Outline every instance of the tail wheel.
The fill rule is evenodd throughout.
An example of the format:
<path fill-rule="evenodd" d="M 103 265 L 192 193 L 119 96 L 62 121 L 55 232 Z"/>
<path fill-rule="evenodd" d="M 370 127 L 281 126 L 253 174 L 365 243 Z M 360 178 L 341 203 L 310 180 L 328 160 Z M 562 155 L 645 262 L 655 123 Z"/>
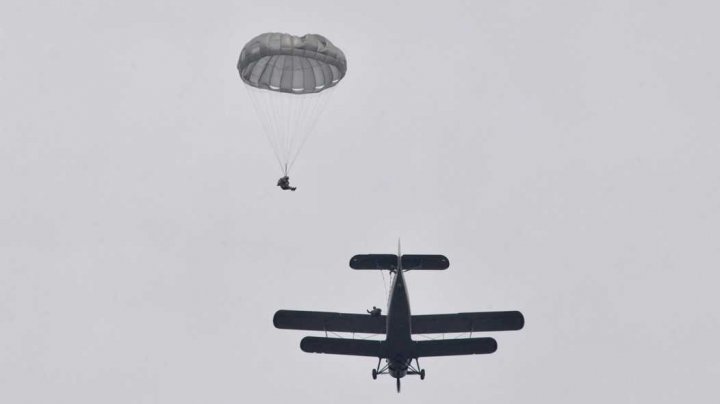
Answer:
<path fill-rule="evenodd" d="M 372 372 L 372 376 L 373 380 L 376 380 L 377 378 L 377 374 L 378 374 L 376 369 L 373 369 Z"/>
<path fill-rule="evenodd" d="M 422 369 L 420 372 L 420 379 L 423 380 L 424 380 L 425 376 L 425 369 Z"/>

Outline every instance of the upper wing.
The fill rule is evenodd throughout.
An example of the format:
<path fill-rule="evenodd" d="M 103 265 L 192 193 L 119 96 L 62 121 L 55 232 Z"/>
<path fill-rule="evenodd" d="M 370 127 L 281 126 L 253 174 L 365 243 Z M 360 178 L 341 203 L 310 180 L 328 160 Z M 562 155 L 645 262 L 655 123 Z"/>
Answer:
<path fill-rule="evenodd" d="M 417 341 L 413 343 L 413 357 L 417 358 L 421 357 L 442 356 L 459 355 L 482 354 L 487 354 L 495 352 L 497 348 L 497 342 L 492 338 L 468 338 L 464 339 L 435 340 L 427 341 Z"/>
<path fill-rule="evenodd" d="M 350 261 L 350 268 L 358 270 L 368 269 L 373 270 L 386 270 L 395 269 L 398 264 L 398 256 L 391 254 L 362 254 L 353 256 Z"/>
<path fill-rule="evenodd" d="M 379 358 L 387 357 L 386 343 L 382 341 L 365 340 L 338 338 L 306 337 L 301 340 L 301 348 L 304 352 L 362 356 L 378 357 Z"/>
<path fill-rule="evenodd" d="M 448 258 L 442 255 L 408 255 L 406 254 L 401 257 L 402 268 L 406 270 L 446 270 L 449 266 L 449 262 Z"/>
<path fill-rule="evenodd" d="M 274 315 L 273 322 L 276 328 L 287 329 L 345 332 L 367 333 L 374 334 L 384 334 L 386 331 L 386 316 L 373 316 L 366 314 L 355 314 L 324 312 L 304 311 L 279 310 Z"/>
<path fill-rule="evenodd" d="M 518 311 L 506 311 L 502 312 L 483 312 L 448 314 L 422 315 L 413 315 L 411 319 L 412 334 L 443 333 L 454 333 L 490 331 L 505 331 L 522 329 L 524 325 L 524 316 Z"/>

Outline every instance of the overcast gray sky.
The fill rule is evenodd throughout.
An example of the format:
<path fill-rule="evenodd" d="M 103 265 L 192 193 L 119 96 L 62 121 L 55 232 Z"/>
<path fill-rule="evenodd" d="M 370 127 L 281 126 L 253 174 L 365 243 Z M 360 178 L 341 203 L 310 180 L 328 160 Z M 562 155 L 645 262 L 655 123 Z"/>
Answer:
<path fill-rule="evenodd" d="M 400 402 L 715 403 L 720 369 L 718 297 L 720 202 L 720 72 L 716 2 L 611 1 L 391 2 L 168 1 L 2 1 L 0 11 L 0 401 L 7 403 L 175 403 L 303 402 L 336 403 Z M 271 316 L 279 308 L 359 312 L 384 302 L 383 280 L 377 272 L 351 272 L 346 263 L 354 253 L 393 252 L 399 236 L 407 253 L 446 253 L 452 265 L 448 271 L 407 274 L 413 313 L 520 309 L 526 316 L 526 329 L 513 333 L 495 333 L 500 348 L 494 355 L 427 359 L 427 379 L 406 378 L 399 398 L 390 379 L 371 380 L 372 359 L 306 354 L 298 348 L 303 332 L 274 330 Z M 293 181 L 300 188 L 295 194 L 278 190 L 276 163 L 234 66 L 241 48 L 252 36 L 269 31 L 324 34 L 347 53 L 349 69 L 295 166 Z"/>

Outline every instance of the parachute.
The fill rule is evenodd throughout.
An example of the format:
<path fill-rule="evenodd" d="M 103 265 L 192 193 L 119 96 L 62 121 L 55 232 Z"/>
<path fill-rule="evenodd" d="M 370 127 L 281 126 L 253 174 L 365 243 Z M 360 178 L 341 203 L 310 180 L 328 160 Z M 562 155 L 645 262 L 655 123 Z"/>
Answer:
<path fill-rule="evenodd" d="M 287 176 L 305 142 L 312 131 L 318 118 L 329 100 L 333 88 L 345 75 L 348 66 L 344 53 L 323 36 L 315 34 L 309 34 L 299 37 L 284 33 L 264 33 L 252 39 L 243 47 L 237 66 L 239 72 L 256 110 L 283 174 Z"/>

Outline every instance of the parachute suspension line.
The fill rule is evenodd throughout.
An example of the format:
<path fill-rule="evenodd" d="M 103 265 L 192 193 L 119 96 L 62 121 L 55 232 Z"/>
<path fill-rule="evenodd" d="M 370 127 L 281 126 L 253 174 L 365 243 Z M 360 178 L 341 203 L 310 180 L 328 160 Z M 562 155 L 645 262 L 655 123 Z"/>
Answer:
<path fill-rule="evenodd" d="M 273 110 L 267 106 L 266 96 L 265 96 L 264 92 L 253 88 L 249 86 L 245 86 L 248 94 L 258 115 L 260 116 L 260 122 L 263 127 L 263 131 L 268 142 L 269 142 L 281 170 L 283 170 L 283 164 L 280 156 L 278 153 L 278 148 L 272 135 L 273 131 L 274 120 L 269 111 Z"/>
<path fill-rule="evenodd" d="M 276 110 L 273 106 L 273 98 L 271 93 L 258 89 L 252 89 L 259 97 L 262 103 L 261 108 L 266 115 L 266 120 L 270 130 L 266 133 L 271 142 L 271 146 L 280 166 L 281 170 L 283 170 L 283 161 L 280 155 L 280 150 L 277 144 L 278 140 L 273 134 L 277 133 L 277 127 L 279 123 L 278 117 L 275 116 Z M 279 58 L 272 58 L 272 68 L 274 69 L 278 62 Z"/>
<path fill-rule="evenodd" d="M 297 95 L 296 98 L 298 99 L 296 112 L 298 112 L 294 120 L 293 118 L 293 124 L 297 131 L 298 136 L 294 136 L 289 139 L 289 144 L 288 149 L 291 153 L 288 157 L 289 164 L 292 165 L 294 158 L 297 153 L 296 145 L 298 138 L 307 136 L 304 126 L 304 123 L 307 119 L 307 105 L 312 101 L 313 95 Z"/>
<path fill-rule="evenodd" d="M 264 108 L 268 111 L 271 124 L 271 131 L 269 135 L 273 140 L 273 145 L 274 151 L 279 157 L 282 172 L 284 172 L 284 164 L 286 161 L 282 155 L 282 149 L 279 136 L 282 120 L 278 114 L 277 101 L 271 93 L 262 92 L 264 103 L 265 101 Z"/>
<path fill-rule="evenodd" d="M 293 94 L 282 93 L 274 95 L 273 99 L 277 101 L 275 107 L 271 108 L 276 122 L 276 145 L 282 162 L 287 165 L 287 171 L 289 172 L 300 151 L 300 147 L 309 136 L 312 128 L 308 124 L 309 120 L 314 120 L 317 116 L 317 109 L 314 105 L 319 94 L 303 94 L 299 95 Z"/>
<path fill-rule="evenodd" d="M 286 131 L 284 127 L 287 119 L 283 119 L 283 111 L 278 110 L 284 106 L 281 104 L 282 99 L 277 99 L 278 95 L 268 91 L 253 88 L 247 85 L 246 87 L 261 118 L 265 131 L 266 136 L 272 148 L 278 162 L 281 171 L 286 175 L 287 171 L 287 152 L 285 154 L 282 142 Z"/>
<path fill-rule="evenodd" d="M 274 104 L 271 109 L 274 117 L 277 121 L 276 133 L 273 134 L 276 138 L 276 142 L 278 145 L 278 152 L 281 156 L 284 165 L 287 160 L 284 151 L 284 140 L 285 134 L 286 120 L 281 120 L 279 116 L 278 116 L 281 111 L 281 109 L 285 107 L 284 102 L 285 100 L 283 96 L 285 94 L 277 94 L 277 98 L 272 100 Z"/>
<path fill-rule="evenodd" d="M 287 119 L 283 120 L 282 141 L 283 160 L 286 164 L 288 160 L 288 143 L 290 126 L 292 122 L 293 117 L 292 112 L 292 105 L 290 102 L 291 100 L 287 97 L 286 93 L 280 94 L 283 104 L 282 111 L 286 111 L 287 115 Z"/>
<path fill-rule="evenodd" d="M 294 139 L 299 144 L 293 146 L 292 150 L 296 151 L 290 159 L 290 164 L 293 165 L 297 157 L 305 142 L 308 138 L 313 129 L 310 123 L 313 119 L 317 119 L 319 112 L 317 107 L 318 102 L 330 95 L 312 94 L 303 96 L 302 111 L 301 115 L 302 121 L 298 124 L 303 135 L 298 138 Z"/>
<path fill-rule="evenodd" d="M 334 92 L 334 88 L 331 88 L 322 92 L 307 95 L 311 100 L 310 104 L 308 105 L 309 111 L 304 114 L 303 130 L 304 134 L 299 141 L 300 142 L 298 147 L 294 149 L 295 153 L 290 160 L 289 167 L 293 166 L 300 152 L 303 148 L 309 136 L 313 131 L 320 116 L 325 109 Z"/>
<path fill-rule="evenodd" d="M 281 160 L 281 168 L 285 173 L 285 165 L 287 161 L 286 157 L 283 152 L 284 151 L 282 142 L 285 135 L 284 125 L 288 119 L 283 119 L 283 112 L 281 109 L 283 106 L 282 102 L 284 101 L 283 94 L 274 94 L 269 92 L 265 94 L 267 102 L 267 107 L 271 114 L 273 125 L 273 131 L 271 135 L 274 139 L 275 147 Z"/>
<path fill-rule="evenodd" d="M 307 140 L 312 133 L 333 92 L 333 87 L 321 92 L 305 94 L 294 94 L 277 92 L 246 86 L 247 91 L 258 114 L 267 139 L 273 149 L 274 154 L 282 173 L 287 176 L 294 165 Z"/>
<path fill-rule="evenodd" d="M 305 134 L 301 125 L 303 118 L 302 110 L 304 105 L 306 102 L 306 97 L 303 95 L 293 95 L 291 110 L 292 111 L 290 123 L 295 132 L 292 136 L 288 136 L 287 143 L 287 149 L 288 153 L 287 158 L 288 165 L 291 166 L 291 160 L 294 153 L 295 143 L 298 137 L 305 136 Z"/>
<path fill-rule="evenodd" d="M 282 166 L 281 168 L 284 172 L 284 165 L 286 160 L 282 153 L 281 139 L 278 135 L 282 133 L 282 126 L 283 120 L 276 106 L 277 102 L 272 93 L 262 92 L 267 110 L 271 113 L 270 121 L 272 124 L 272 128 L 271 136 L 275 145 L 276 151 L 279 156 Z"/>

